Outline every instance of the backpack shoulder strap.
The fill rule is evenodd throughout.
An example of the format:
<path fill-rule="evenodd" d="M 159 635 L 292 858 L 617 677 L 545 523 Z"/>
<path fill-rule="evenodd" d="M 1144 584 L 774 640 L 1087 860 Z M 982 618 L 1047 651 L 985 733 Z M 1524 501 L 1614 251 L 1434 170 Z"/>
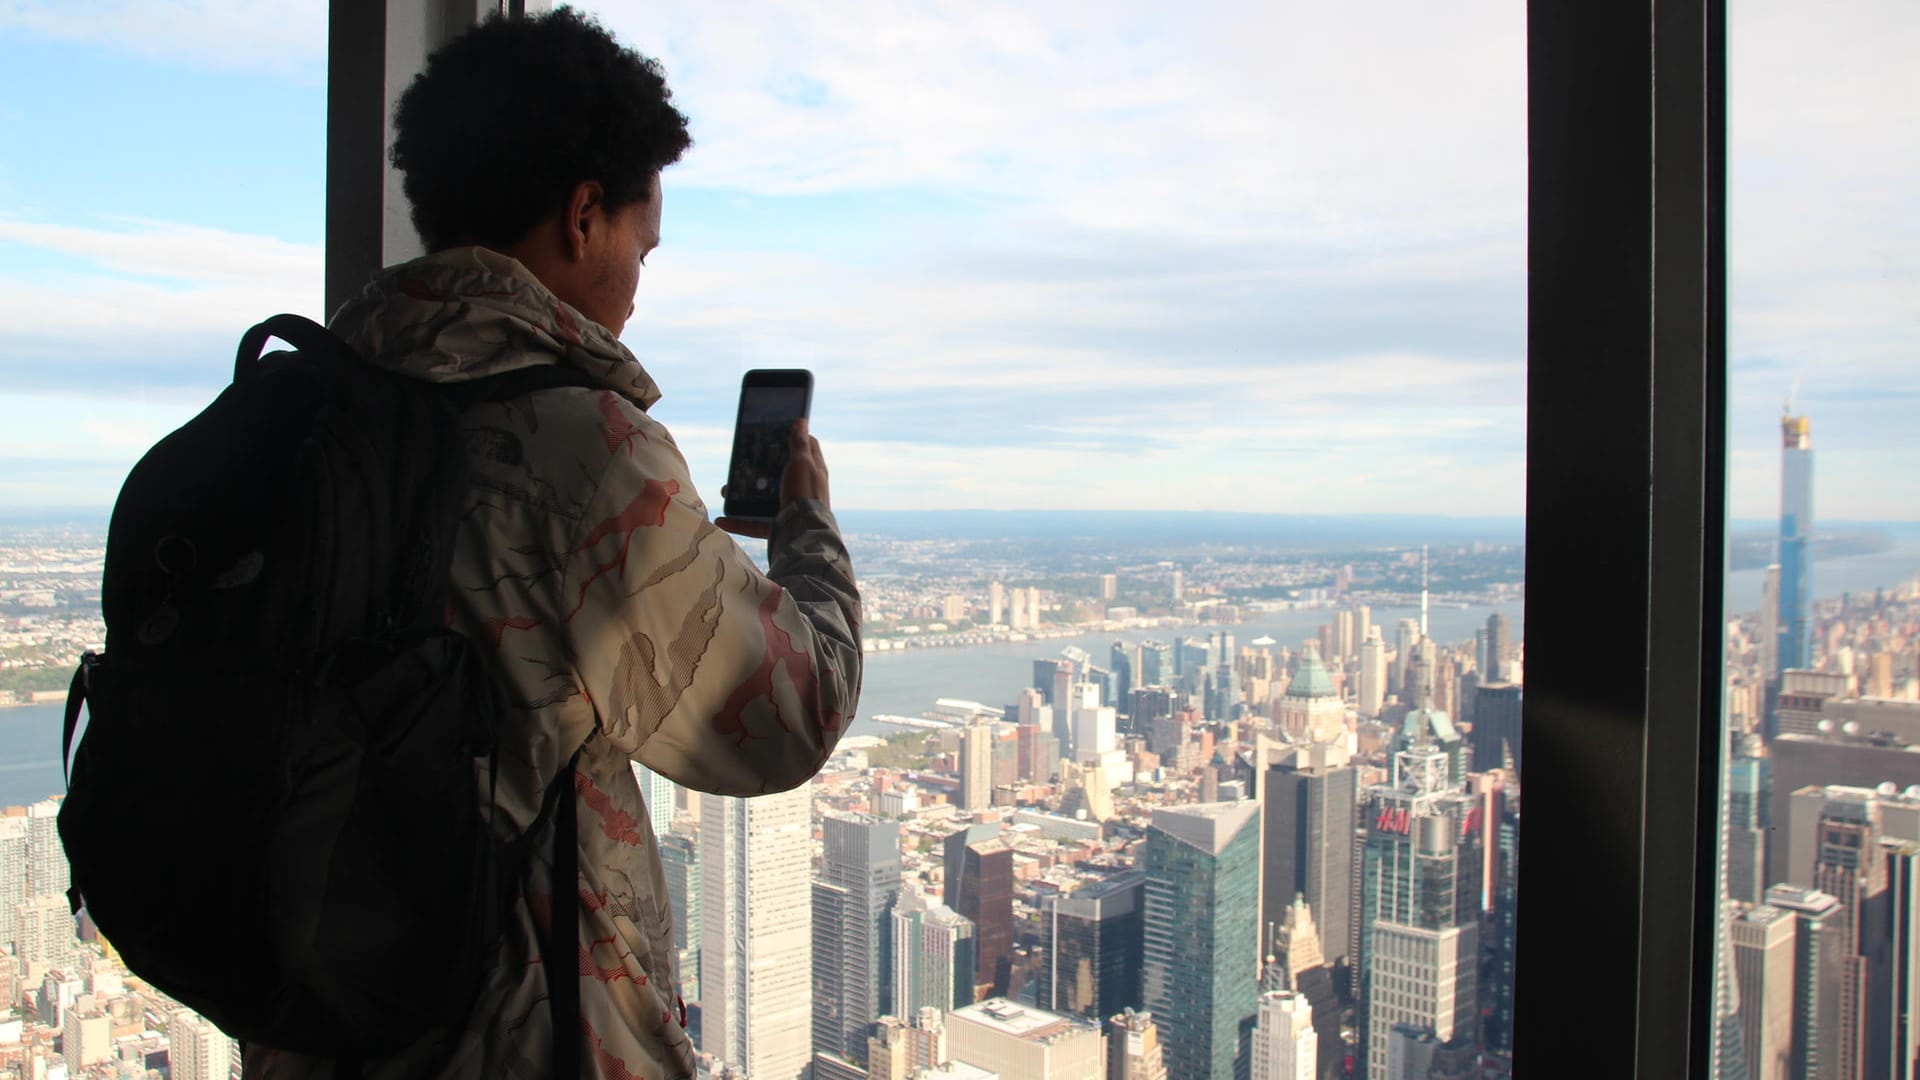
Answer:
<path fill-rule="evenodd" d="M 236 383 L 259 370 L 258 362 L 268 340 L 276 338 L 292 345 L 302 353 L 325 357 L 335 361 L 361 361 L 360 356 L 347 342 L 325 326 L 303 316 L 284 313 L 272 316 L 248 330 L 243 336 L 237 350 L 234 377 Z"/>

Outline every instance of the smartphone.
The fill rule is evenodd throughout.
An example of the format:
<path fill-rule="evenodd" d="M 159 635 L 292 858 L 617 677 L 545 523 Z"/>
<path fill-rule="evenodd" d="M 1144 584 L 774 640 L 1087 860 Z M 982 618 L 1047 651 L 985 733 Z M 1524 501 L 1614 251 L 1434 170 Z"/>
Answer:
<path fill-rule="evenodd" d="M 806 369 L 755 369 L 743 377 L 724 507 L 726 517 L 773 520 L 781 507 L 780 483 L 789 458 L 788 447 L 793 422 L 809 416 L 813 378 Z"/>

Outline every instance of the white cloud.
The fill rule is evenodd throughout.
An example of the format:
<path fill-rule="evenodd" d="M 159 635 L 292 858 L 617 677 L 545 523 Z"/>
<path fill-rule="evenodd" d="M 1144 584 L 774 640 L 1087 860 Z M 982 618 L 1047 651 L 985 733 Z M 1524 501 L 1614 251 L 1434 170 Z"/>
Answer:
<path fill-rule="evenodd" d="M 328 23 L 326 0 L 0 0 L 0 35 L 11 33 L 98 45 L 149 58 L 218 70 L 265 71 L 307 79 L 324 78 Z"/>

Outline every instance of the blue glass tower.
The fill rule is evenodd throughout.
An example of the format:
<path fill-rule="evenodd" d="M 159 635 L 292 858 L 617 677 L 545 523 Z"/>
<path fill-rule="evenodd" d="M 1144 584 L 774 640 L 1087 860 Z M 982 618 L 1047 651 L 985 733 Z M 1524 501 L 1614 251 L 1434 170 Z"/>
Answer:
<path fill-rule="evenodd" d="M 1146 873 L 1143 996 L 1162 1033 L 1168 1076 L 1198 1080 L 1249 1080 L 1251 1048 L 1258 1006 L 1258 939 L 1260 850 L 1259 802 L 1235 802 L 1157 809 L 1147 834 L 1143 867 Z"/>
<path fill-rule="evenodd" d="M 1779 549 L 1780 576 L 1778 629 L 1779 635 L 1778 668 L 1810 668 L 1812 657 L 1810 605 L 1812 582 L 1813 488 L 1813 455 L 1808 418 L 1789 414 L 1783 416 L 1782 491 Z"/>

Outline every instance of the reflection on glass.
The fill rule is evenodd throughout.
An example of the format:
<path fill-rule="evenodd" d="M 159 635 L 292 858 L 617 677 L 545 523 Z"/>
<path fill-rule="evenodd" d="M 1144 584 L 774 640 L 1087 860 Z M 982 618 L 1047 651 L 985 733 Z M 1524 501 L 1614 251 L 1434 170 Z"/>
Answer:
<path fill-rule="evenodd" d="M 1920 842 L 1920 530 L 1915 529 L 1912 357 L 1920 339 L 1912 320 L 1920 252 L 1910 191 L 1920 172 L 1913 150 L 1914 83 L 1905 57 L 1920 41 L 1920 26 L 1902 5 L 1864 5 L 1814 30 L 1784 4 L 1741 5 L 1730 21 L 1730 183 L 1731 547 L 1727 595 L 1727 723 L 1715 1078 L 1912 1078 L 1920 1068 L 1920 911 L 1913 894 Z"/>

